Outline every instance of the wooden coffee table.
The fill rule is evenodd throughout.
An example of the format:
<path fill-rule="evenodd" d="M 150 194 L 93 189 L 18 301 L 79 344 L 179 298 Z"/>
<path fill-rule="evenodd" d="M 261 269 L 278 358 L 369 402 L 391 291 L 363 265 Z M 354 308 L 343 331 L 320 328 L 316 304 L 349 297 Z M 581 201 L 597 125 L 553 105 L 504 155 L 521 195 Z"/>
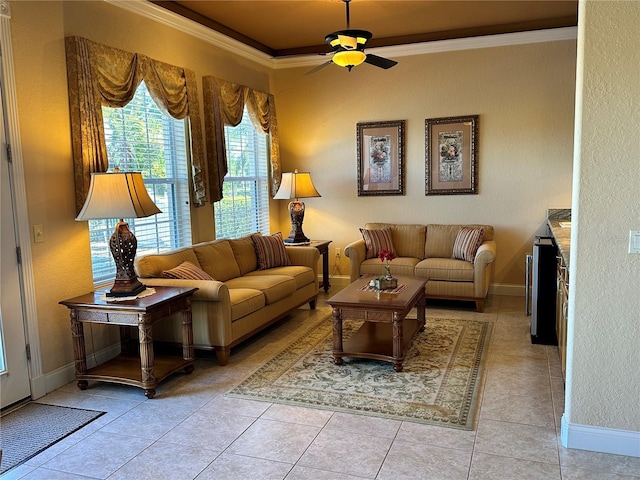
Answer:
<path fill-rule="evenodd" d="M 333 307 L 333 356 L 335 365 L 343 365 L 343 357 L 355 357 L 373 359 L 393 362 L 393 369 L 398 372 L 402 371 L 406 350 L 417 332 L 425 329 L 425 281 L 411 277 L 397 277 L 399 287 L 404 286 L 399 293 L 388 293 L 363 290 L 374 277 L 366 276 L 355 281 L 332 297 L 327 302 Z M 343 341 L 343 320 L 355 320 L 364 321 L 359 330 L 347 340 Z M 417 307 L 417 319 L 409 319 L 405 318 L 414 306 Z"/>

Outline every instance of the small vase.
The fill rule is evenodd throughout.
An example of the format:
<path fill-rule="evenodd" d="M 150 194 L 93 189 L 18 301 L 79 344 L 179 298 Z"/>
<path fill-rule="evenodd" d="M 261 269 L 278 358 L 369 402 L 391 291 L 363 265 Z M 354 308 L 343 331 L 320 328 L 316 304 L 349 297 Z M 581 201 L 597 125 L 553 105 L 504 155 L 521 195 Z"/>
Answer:
<path fill-rule="evenodd" d="M 391 271 L 387 271 L 386 276 L 385 274 L 385 279 L 388 280 L 392 280 L 393 278 L 390 272 Z"/>

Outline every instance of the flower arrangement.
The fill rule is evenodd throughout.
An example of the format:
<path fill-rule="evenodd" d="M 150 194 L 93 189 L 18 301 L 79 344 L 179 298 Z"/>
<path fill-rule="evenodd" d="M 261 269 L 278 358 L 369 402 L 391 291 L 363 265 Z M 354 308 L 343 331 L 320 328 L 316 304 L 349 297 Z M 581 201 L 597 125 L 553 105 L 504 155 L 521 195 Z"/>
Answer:
<path fill-rule="evenodd" d="M 396 258 L 395 252 L 383 249 L 379 252 L 378 257 L 381 261 L 385 263 L 384 267 L 386 271 L 386 278 L 391 278 L 390 265 L 391 261 Z"/>

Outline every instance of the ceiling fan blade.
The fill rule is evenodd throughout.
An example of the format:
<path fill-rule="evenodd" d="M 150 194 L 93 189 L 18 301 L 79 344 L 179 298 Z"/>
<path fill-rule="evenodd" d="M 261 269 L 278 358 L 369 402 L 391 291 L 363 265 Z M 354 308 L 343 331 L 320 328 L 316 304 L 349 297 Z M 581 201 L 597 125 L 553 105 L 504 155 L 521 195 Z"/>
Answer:
<path fill-rule="evenodd" d="M 388 59 L 372 54 L 367 54 L 364 62 L 375 66 L 384 69 L 388 69 L 396 65 L 399 62 L 392 60 Z"/>
<path fill-rule="evenodd" d="M 306 75 L 312 74 L 331 64 L 332 62 L 332 60 L 328 60 L 327 62 L 321 64 L 309 71 L 304 74 Z"/>

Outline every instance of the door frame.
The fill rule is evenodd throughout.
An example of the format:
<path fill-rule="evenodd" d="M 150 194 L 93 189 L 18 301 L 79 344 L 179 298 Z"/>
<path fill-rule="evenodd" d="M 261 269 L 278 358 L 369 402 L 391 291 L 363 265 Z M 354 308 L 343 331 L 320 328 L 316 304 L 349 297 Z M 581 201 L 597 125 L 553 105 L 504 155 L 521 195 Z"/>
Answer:
<path fill-rule="evenodd" d="M 16 241 L 21 253 L 20 281 L 22 293 L 21 300 L 26 330 L 26 340 L 30 348 L 29 369 L 30 373 L 31 395 L 34 400 L 47 394 L 45 378 L 42 374 L 42 367 L 37 308 L 29 227 L 23 156 L 18 115 L 17 98 L 10 25 L 11 14 L 9 2 L 5 0 L 0 0 L 0 43 L 2 47 L 1 57 L 3 77 L 3 94 L 5 99 L 6 135 L 7 144 L 11 146 L 11 151 L 14 197 L 13 207 L 17 221 L 15 226 L 16 230 Z"/>

